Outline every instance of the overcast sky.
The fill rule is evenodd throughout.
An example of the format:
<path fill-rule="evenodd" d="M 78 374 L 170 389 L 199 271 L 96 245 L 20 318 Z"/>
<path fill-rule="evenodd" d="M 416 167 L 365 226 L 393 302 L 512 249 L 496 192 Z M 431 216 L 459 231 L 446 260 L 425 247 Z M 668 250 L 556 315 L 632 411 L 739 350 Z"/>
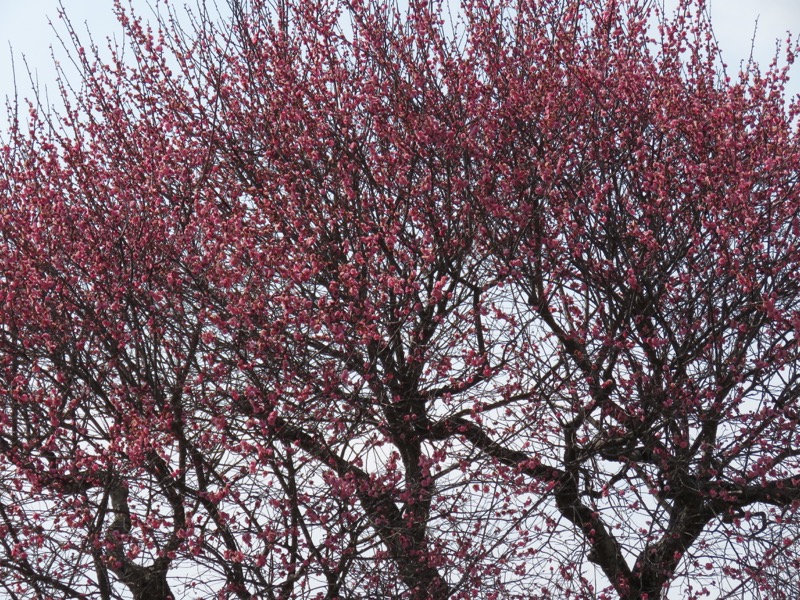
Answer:
<path fill-rule="evenodd" d="M 22 96 L 29 90 L 27 74 L 20 58 L 24 54 L 31 69 L 36 72 L 40 85 L 54 90 L 55 74 L 50 56 L 50 47 L 54 46 L 57 57 L 64 58 L 54 33 L 48 22 L 48 17 L 54 22 L 58 31 L 63 33 L 64 27 L 57 19 L 59 0 L 0 0 L 0 100 L 13 92 L 13 82 L 11 67 L 11 46 L 16 57 L 17 80 Z M 710 0 L 712 19 L 726 62 L 733 68 L 749 55 L 756 19 L 758 24 L 754 55 L 759 62 L 768 63 L 774 52 L 776 38 L 785 39 L 787 30 L 795 34 L 800 33 L 800 0 Z M 118 31 L 111 0 L 61 0 L 76 29 L 83 30 L 87 24 L 97 41 Z M 146 0 L 133 0 L 133 4 L 144 14 L 150 14 Z M 800 65 L 795 70 L 798 83 L 791 87 L 793 92 L 800 93 Z M 666 0 L 673 5 L 676 0 Z"/>

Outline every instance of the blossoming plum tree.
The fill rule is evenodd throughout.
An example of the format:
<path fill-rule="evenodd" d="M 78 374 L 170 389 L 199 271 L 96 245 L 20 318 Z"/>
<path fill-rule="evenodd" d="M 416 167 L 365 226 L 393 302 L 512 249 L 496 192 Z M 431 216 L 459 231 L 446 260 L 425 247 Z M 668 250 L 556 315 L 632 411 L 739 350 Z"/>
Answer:
<path fill-rule="evenodd" d="M 83 81 L 63 88 L 63 110 L 14 113 L 0 152 L 0 592 L 8 598 L 407 598 L 416 599 L 796 597 L 800 546 L 800 146 L 797 102 L 784 98 L 789 67 L 750 68 L 727 78 L 700 1 L 683 0 L 674 16 L 661 14 L 646 0 L 466 0 L 457 10 L 433 1 L 412 0 L 406 8 L 385 0 L 238 0 L 224 22 L 202 8 L 189 21 L 165 10 L 154 31 L 118 4 L 127 42 L 105 59 L 72 36 Z"/>

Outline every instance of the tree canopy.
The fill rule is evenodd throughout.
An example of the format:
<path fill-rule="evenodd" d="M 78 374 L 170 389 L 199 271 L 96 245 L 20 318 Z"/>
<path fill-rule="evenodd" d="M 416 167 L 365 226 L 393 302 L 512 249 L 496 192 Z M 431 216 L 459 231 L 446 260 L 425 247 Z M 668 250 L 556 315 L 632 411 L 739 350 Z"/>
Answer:
<path fill-rule="evenodd" d="M 784 61 L 726 76 L 702 2 L 686 0 L 665 16 L 648 0 L 465 0 L 457 9 L 436 1 L 335 0 L 235 0 L 225 22 L 203 5 L 187 20 L 164 8 L 154 27 L 116 4 L 127 39 L 107 57 L 73 37 L 83 80 L 62 85 L 64 109 L 15 111 L 0 145 L 0 593 L 9 598 L 51 598 L 498 599 L 797 598 L 800 569 L 800 188 L 799 104 L 783 92 L 796 48 L 787 42 Z"/>

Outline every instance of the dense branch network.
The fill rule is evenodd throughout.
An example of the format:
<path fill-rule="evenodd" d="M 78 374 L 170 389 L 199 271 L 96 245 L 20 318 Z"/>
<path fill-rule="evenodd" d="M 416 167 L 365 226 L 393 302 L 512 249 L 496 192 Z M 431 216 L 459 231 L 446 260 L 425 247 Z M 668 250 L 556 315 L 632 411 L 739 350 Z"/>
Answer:
<path fill-rule="evenodd" d="M 15 111 L 0 150 L 0 593 L 15 598 L 163 599 L 174 597 L 591 599 L 798 597 L 800 520 L 800 246 L 798 104 L 783 97 L 788 71 L 777 66 L 725 79 L 701 3 L 683 0 L 674 16 L 659 14 L 651 2 L 553 0 L 464 2 L 456 13 L 437 2 L 280 1 L 241 0 L 219 24 L 205 6 L 188 20 L 167 11 L 153 29 L 116 4 L 129 44 L 106 61 L 72 35 L 83 86 L 65 89 L 63 112 L 32 106 L 26 122 Z"/>

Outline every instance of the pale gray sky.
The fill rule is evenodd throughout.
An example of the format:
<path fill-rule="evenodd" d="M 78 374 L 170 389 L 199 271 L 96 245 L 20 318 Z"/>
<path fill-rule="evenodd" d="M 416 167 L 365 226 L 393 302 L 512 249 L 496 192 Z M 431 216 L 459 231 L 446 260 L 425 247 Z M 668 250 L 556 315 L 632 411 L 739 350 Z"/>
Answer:
<path fill-rule="evenodd" d="M 13 48 L 16 77 L 20 95 L 27 96 L 30 88 L 27 72 L 22 59 L 24 55 L 32 72 L 37 75 L 40 84 L 54 90 L 55 71 L 51 57 L 51 46 L 57 58 L 64 59 L 56 34 L 47 19 L 51 19 L 60 35 L 65 33 L 64 25 L 58 18 L 59 0 L 0 0 L 0 99 L 13 94 L 13 85 L 11 48 Z M 112 9 L 112 0 L 63 0 L 64 7 L 77 29 L 84 31 L 83 23 L 87 22 L 96 40 L 102 40 L 105 36 L 114 34 L 118 28 Z"/>
<path fill-rule="evenodd" d="M 63 57 L 54 33 L 48 24 L 48 16 L 55 23 L 58 31 L 63 32 L 63 24 L 57 20 L 59 0 L 0 0 L 0 100 L 13 92 L 9 43 L 17 57 L 17 80 L 21 95 L 26 95 L 30 87 L 20 55 L 25 55 L 32 70 L 37 73 L 40 84 L 54 90 L 55 73 L 50 56 L 50 47 L 54 45 L 56 57 Z M 716 33 L 723 49 L 725 60 L 735 71 L 741 61 L 749 55 L 756 19 L 758 24 L 754 55 L 759 62 L 768 63 L 774 52 L 776 38 L 785 39 L 787 30 L 800 34 L 800 2 L 796 0 L 710 0 L 710 7 Z M 86 22 L 98 42 L 119 30 L 112 12 L 112 0 L 62 0 L 65 8 L 76 28 L 82 31 Z M 146 0 L 133 0 L 133 5 L 143 14 L 150 14 Z M 796 93 L 800 92 L 800 65 L 796 69 L 798 82 L 791 89 Z M 668 5 L 675 4 L 676 0 L 666 0 Z"/>

